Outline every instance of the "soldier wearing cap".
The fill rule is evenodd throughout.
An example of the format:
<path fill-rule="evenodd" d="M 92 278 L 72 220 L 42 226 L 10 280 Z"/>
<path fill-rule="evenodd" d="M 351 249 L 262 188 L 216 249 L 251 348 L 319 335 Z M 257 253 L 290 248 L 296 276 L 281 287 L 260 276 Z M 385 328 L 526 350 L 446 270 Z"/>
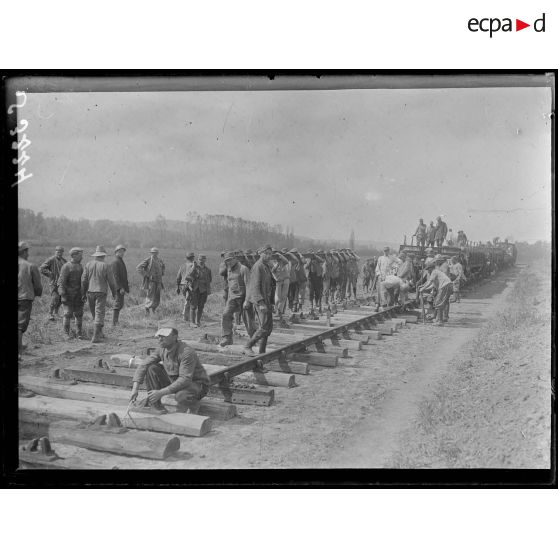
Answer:
<path fill-rule="evenodd" d="M 116 285 L 116 295 L 115 304 L 113 310 L 113 326 L 117 325 L 120 312 L 124 305 L 124 300 L 125 294 L 129 293 L 129 287 L 127 273 L 127 269 L 123 259 L 126 248 L 122 245 L 118 245 L 115 249 L 115 259 L 111 262 L 110 266 Z"/>
<path fill-rule="evenodd" d="M 303 265 L 296 248 L 294 248 L 283 254 L 291 263 L 290 269 L 288 299 L 289 309 L 293 312 L 297 312 L 298 308 L 299 286 L 297 268 Z"/>
<path fill-rule="evenodd" d="M 442 217 L 438 215 L 437 219 L 435 237 L 435 241 L 438 248 L 441 248 L 445 240 L 448 233 L 448 228 L 446 223 L 442 221 Z"/>
<path fill-rule="evenodd" d="M 206 266 L 206 262 L 207 258 L 205 254 L 199 254 L 197 268 L 198 276 L 192 288 L 191 318 L 192 324 L 197 327 L 201 327 L 201 320 L 205 304 L 211 291 L 212 273 L 210 268 Z"/>
<path fill-rule="evenodd" d="M 140 274 L 143 278 L 143 283 L 142 288 L 146 291 L 145 310 L 148 317 L 150 309 L 153 315 L 160 303 L 161 291 L 163 288 L 163 278 L 165 271 L 165 264 L 159 257 L 159 252 L 158 248 L 154 247 L 150 251 L 150 256 L 138 264 L 137 269 Z"/>
<path fill-rule="evenodd" d="M 61 301 L 57 284 L 61 268 L 68 261 L 63 257 L 64 249 L 62 246 L 55 246 L 55 254 L 49 258 L 39 267 L 39 271 L 45 276 L 49 278 L 49 283 L 51 291 L 50 320 L 54 321 L 61 305 Z"/>
<path fill-rule="evenodd" d="M 273 322 L 272 307 L 273 303 L 272 294 L 272 275 L 268 265 L 273 252 L 271 245 L 266 245 L 259 251 L 260 257 L 251 270 L 250 280 L 244 307 L 248 308 L 252 303 L 254 306 L 259 327 L 246 344 L 243 351 L 247 354 L 253 354 L 252 347 L 259 342 L 259 352 L 264 354 L 267 343 L 267 339 L 271 333 L 273 328 Z"/>
<path fill-rule="evenodd" d="M 186 259 L 185 263 L 181 265 L 178 271 L 176 280 L 177 286 L 177 294 L 182 294 L 184 297 L 183 320 L 195 327 L 196 323 L 195 315 L 196 305 L 193 299 L 194 295 L 194 288 L 196 287 L 199 275 L 198 270 L 198 266 L 195 260 L 195 253 L 190 251 L 186 255 Z"/>
<path fill-rule="evenodd" d="M 95 259 L 88 262 L 85 266 L 82 274 L 81 283 L 81 292 L 83 300 L 87 299 L 91 314 L 94 320 L 94 331 L 92 343 L 97 343 L 104 339 L 103 328 L 106 309 L 106 301 L 109 287 L 113 297 L 116 298 L 116 285 L 109 265 L 104 261 L 107 254 L 104 246 L 97 246 L 95 251 L 91 256 Z"/>
<path fill-rule="evenodd" d="M 65 263 L 61 268 L 58 280 L 58 289 L 61 298 L 63 310 L 63 328 L 66 335 L 70 336 L 71 319 L 75 317 L 76 331 L 77 339 L 83 339 L 82 321 L 83 319 L 83 309 L 84 303 L 81 291 L 81 280 L 83 273 L 83 267 L 81 263 L 83 255 L 83 249 L 79 247 L 73 247 L 70 251 L 70 262 Z"/>
<path fill-rule="evenodd" d="M 25 347 L 22 342 L 23 333 L 26 331 L 29 324 L 33 301 L 35 297 L 42 295 L 42 284 L 39 270 L 37 266 L 28 261 L 29 245 L 22 241 L 18 243 L 18 345 L 18 355 L 21 355 Z"/>
<path fill-rule="evenodd" d="M 274 300 L 280 326 L 284 327 L 288 326 L 284 319 L 284 315 L 288 298 L 289 286 L 290 282 L 291 262 L 284 255 L 279 252 L 275 252 L 273 255 L 274 260 L 271 266 L 271 272 L 275 282 L 275 296 Z"/>
<path fill-rule="evenodd" d="M 449 277 L 441 271 L 440 267 L 446 260 L 441 254 L 432 260 L 424 264 L 426 268 L 431 271 L 427 281 L 419 290 L 421 293 L 430 289 L 434 289 L 434 298 L 433 305 L 437 323 L 435 325 L 441 325 L 449 320 L 449 312 L 450 298 L 453 292 L 453 285 Z"/>
<path fill-rule="evenodd" d="M 315 254 L 310 254 L 305 263 L 305 267 L 308 279 L 309 291 L 309 297 L 311 308 L 310 313 L 315 319 L 319 319 L 314 313 L 314 308 L 317 308 L 320 312 L 322 311 L 323 277 L 323 265 L 325 261 L 325 256 L 323 251 L 319 251 Z"/>
<path fill-rule="evenodd" d="M 359 275 L 358 258 L 351 250 L 347 250 L 347 256 L 349 260 L 347 266 L 347 292 L 349 300 L 352 294 L 354 300 L 356 301 L 357 286 L 358 276 Z"/>
<path fill-rule="evenodd" d="M 202 398 L 209 392 L 209 378 L 194 349 L 178 339 L 178 330 L 173 327 L 163 327 L 157 331 L 156 336 L 159 341 L 159 348 L 138 367 L 134 375 L 131 396 L 132 401 L 136 401 L 139 391 L 139 385 L 145 380 L 148 398 L 142 404 L 162 414 L 167 412 L 161 401 L 164 396 L 175 395 L 178 412 L 197 412 Z"/>
<path fill-rule="evenodd" d="M 241 315 L 248 335 L 251 338 L 255 331 L 254 322 L 253 309 L 252 305 L 245 305 L 247 288 L 250 282 L 250 271 L 247 266 L 240 263 L 233 252 L 227 252 L 224 256 L 224 262 L 227 267 L 227 296 L 225 309 L 222 316 L 222 338 L 220 344 L 221 348 L 233 344 L 233 319 L 235 315 Z"/>
<path fill-rule="evenodd" d="M 427 237 L 427 227 L 422 218 L 420 218 L 419 223 L 415 232 L 413 236 L 415 236 L 417 241 L 417 246 L 420 246 L 422 252 L 424 249 Z"/>
<path fill-rule="evenodd" d="M 434 247 L 435 243 L 436 233 L 437 228 L 433 221 L 430 221 L 428 228 L 427 226 L 426 237 L 426 244 L 430 247 Z"/>

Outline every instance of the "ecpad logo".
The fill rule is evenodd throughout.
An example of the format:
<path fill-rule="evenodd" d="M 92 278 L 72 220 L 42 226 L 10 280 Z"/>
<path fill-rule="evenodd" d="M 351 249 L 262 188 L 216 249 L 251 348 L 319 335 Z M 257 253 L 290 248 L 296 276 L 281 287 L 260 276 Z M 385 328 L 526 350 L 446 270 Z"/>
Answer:
<path fill-rule="evenodd" d="M 493 34 L 500 31 L 503 32 L 513 32 L 512 18 L 484 18 L 480 19 L 472 18 L 468 20 L 468 29 L 472 32 L 488 32 L 491 39 Z M 545 32 L 545 13 L 543 13 L 541 17 L 535 20 L 532 27 L 535 32 Z M 528 27 L 532 25 L 519 19 L 515 19 L 515 32 L 520 31 Z"/>

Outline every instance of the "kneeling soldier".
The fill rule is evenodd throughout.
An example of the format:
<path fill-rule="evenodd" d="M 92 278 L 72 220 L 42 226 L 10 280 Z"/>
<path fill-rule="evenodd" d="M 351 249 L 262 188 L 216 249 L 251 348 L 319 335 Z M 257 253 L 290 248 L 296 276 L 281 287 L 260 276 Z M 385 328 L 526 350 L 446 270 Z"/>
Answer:
<path fill-rule="evenodd" d="M 168 413 L 166 409 L 161 402 L 163 396 L 174 394 L 178 406 L 178 411 L 195 413 L 199 408 L 201 399 L 208 393 L 209 385 L 209 378 L 195 351 L 178 338 L 178 332 L 176 328 L 170 327 L 163 327 L 157 331 L 156 336 L 159 341 L 159 348 L 136 370 L 133 381 L 131 400 L 136 401 L 140 384 L 145 380 L 148 393 L 148 399 L 142 403 L 158 413 Z"/>

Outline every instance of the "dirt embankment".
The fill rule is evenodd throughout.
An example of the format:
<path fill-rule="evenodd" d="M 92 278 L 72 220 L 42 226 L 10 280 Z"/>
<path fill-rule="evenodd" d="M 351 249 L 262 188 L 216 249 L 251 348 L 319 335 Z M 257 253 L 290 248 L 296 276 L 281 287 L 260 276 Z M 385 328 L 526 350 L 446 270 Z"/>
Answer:
<path fill-rule="evenodd" d="M 523 269 L 498 311 L 481 329 L 473 340 L 465 344 L 447 365 L 448 372 L 438 384 L 431 395 L 421 400 L 415 424 L 400 437 L 398 450 L 391 461 L 391 466 L 406 468 L 550 468 L 551 404 L 551 274 L 548 260 L 538 262 Z"/>

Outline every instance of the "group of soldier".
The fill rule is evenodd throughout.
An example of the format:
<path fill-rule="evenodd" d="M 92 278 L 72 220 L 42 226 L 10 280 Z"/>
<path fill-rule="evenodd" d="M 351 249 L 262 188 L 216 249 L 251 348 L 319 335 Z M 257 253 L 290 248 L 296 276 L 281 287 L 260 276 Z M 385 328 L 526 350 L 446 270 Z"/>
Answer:
<path fill-rule="evenodd" d="M 419 219 L 419 223 L 415 232 L 412 236 L 416 237 L 417 243 L 423 251 L 425 247 L 436 247 L 441 248 L 445 241 L 448 246 L 455 246 L 462 247 L 466 246 L 468 241 L 467 237 L 463 231 L 459 230 L 456 237 L 451 228 L 448 229 L 447 224 L 443 221 L 441 216 L 438 216 L 435 223 L 431 220 L 428 226 L 424 223 L 423 218 Z"/>
<path fill-rule="evenodd" d="M 257 344 L 259 354 L 265 352 L 268 338 L 273 328 L 273 312 L 278 315 L 279 323 L 284 325 L 287 305 L 293 314 L 301 310 L 308 290 L 311 316 L 332 302 L 356 296 L 359 257 L 350 249 L 323 251 L 302 254 L 296 249 L 274 250 L 269 244 L 254 252 L 229 251 L 222 253 L 219 273 L 225 284 L 223 295 L 225 306 L 222 317 L 222 347 L 232 344 L 233 323 L 243 321 L 248 336 L 243 351 L 250 356 Z M 29 244 L 19 242 L 18 302 L 18 354 L 24 350 L 22 337 L 28 326 L 34 298 L 42 295 L 41 273 L 48 277 L 51 291 L 50 319 L 54 321 L 62 304 L 64 332 L 70 337 L 71 319 L 75 319 L 77 338 L 83 338 L 82 322 L 84 305 L 87 301 L 94 323 L 93 343 L 102 340 L 107 297 L 109 289 L 114 299 L 113 322 L 115 327 L 129 287 L 124 255 L 127 249 L 121 244 L 114 249 L 115 258 L 110 264 L 105 261 L 107 253 L 103 246 L 97 246 L 91 260 L 82 267 L 83 249 L 75 247 L 69 251 L 70 261 L 65 260 L 63 247 L 57 245 L 55 254 L 38 267 L 28 261 Z M 399 301 L 404 307 L 408 291 L 415 286 L 422 301 L 426 300 L 429 310 L 427 318 L 441 325 L 448 320 L 450 297 L 459 302 L 459 287 L 465 279 L 463 268 L 456 257 L 448 261 L 429 246 L 425 249 L 426 258 L 422 266 L 419 256 L 414 260 L 403 251 L 394 256 L 387 247 L 376 261 L 367 260 L 363 268 L 365 288 L 373 271 L 378 310 Z M 196 413 L 202 398 L 209 392 L 209 378 L 195 351 L 178 338 L 178 330 L 174 327 L 161 327 L 156 334 L 160 347 L 135 372 L 130 399 L 139 411 L 144 409 L 148 412 L 167 413 L 161 398 L 171 395 L 175 397 L 179 411 Z M 189 252 L 176 277 L 177 292 L 184 297 L 183 318 L 192 327 L 199 327 L 212 282 L 211 270 L 206 266 L 206 255 Z M 160 303 L 165 267 L 157 248 L 151 248 L 149 256 L 136 267 L 142 276 L 146 315 L 154 314 Z M 138 403 L 139 385 L 146 384 L 147 396 Z"/>
<path fill-rule="evenodd" d="M 301 253 L 296 249 L 274 250 L 268 245 L 255 252 L 251 250 L 222 252 L 219 273 L 225 284 L 223 296 L 226 303 L 222 318 L 222 346 L 232 343 L 233 319 L 239 324 L 243 319 L 250 341 L 245 348 L 247 352 L 253 352 L 252 347 L 258 342 L 260 352 L 265 351 L 266 341 L 272 326 L 272 312 L 277 313 L 280 325 L 286 325 L 285 318 L 287 306 L 292 313 L 300 312 L 305 302 L 307 292 L 310 303 L 310 316 L 316 318 L 316 311 L 321 312 L 323 302 L 341 301 L 356 296 L 357 279 L 359 274 L 358 257 L 352 250 L 346 249 Z M 75 319 L 75 337 L 83 339 L 83 318 L 84 306 L 87 301 L 94 324 L 92 342 L 96 343 L 105 338 L 103 331 L 109 290 L 114 300 L 112 319 L 113 326 L 117 325 L 126 294 L 130 292 L 126 265 L 124 261 L 126 246 L 116 245 L 113 262 L 106 263 L 107 252 L 103 246 L 98 246 L 87 263 L 82 265 L 83 249 L 75 246 L 69 251 L 70 261 L 65 260 L 63 246 L 56 246 L 54 254 L 38 267 L 28 261 L 29 245 L 25 242 L 19 242 L 19 328 L 19 352 L 23 351 L 22 336 L 28 327 L 33 299 L 42 294 L 40 274 L 48 278 L 50 291 L 50 320 L 55 321 L 61 306 L 63 310 L 63 330 L 68 337 L 72 336 L 71 323 Z M 212 273 L 207 264 L 205 255 L 188 252 L 184 264 L 180 266 L 176 279 L 176 292 L 184 296 L 183 319 L 191 327 L 200 327 L 205 304 L 211 291 Z M 142 289 L 145 293 L 145 314 L 154 314 L 160 304 L 165 266 L 158 249 L 153 247 L 149 256 L 136 266 L 143 279 Z"/>
<path fill-rule="evenodd" d="M 327 305 L 335 300 L 343 301 L 346 296 L 356 298 L 356 289 L 358 274 L 358 256 L 350 249 L 319 251 L 312 253 L 301 253 L 296 249 L 274 250 L 269 244 L 254 253 L 250 250 L 222 252 L 219 273 L 226 283 L 223 297 L 226 304 L 222 319 L 222 338 L 220 346 L 232 345 L 234 319 L 238 325 L 242 319 L 248 335 L 248 341 L 243 349 L 248 354 L 253 353 L 253 347 L 258 344 L 259 352 L 264 353 L 273 324 L 273 311 L 277 314 L 280 326 L 287 326 L 285 315 L 288 307 L 292 314 L 301 311 L 308 293 L 310 305 L 309 317 L 317 319 L 316 312 L 321 312 L 323 303 Z"/>
<path fill-rule="evenodd" d="M 425 259 L 419 254 L 408 254 L 404 249 L 398 254 L 391 254 L 389 246 L 383 249 L 383 255 L 376 259 L 372 258 L 365 261 L 363 268 L 363 284 L 365 292 L 371 292 L 376 299 L 377 310 L 381 310 L 385 306 L 391 306 L 397 302 L 404 307 L 407 301 L 407 294 L 414 289 L 421 300 L 427 303 L 428 311 L 425 315 L 425 320 L 435 321 L 439 326 L 448 321 L 449 315 L 449 302 L 460 302 L 461 287 L 466 281 L 464 267 L 459 256 L 446 257 L 439 253 L 435 255 L 433 247 L 429 246 L 425 250 Z"/>

